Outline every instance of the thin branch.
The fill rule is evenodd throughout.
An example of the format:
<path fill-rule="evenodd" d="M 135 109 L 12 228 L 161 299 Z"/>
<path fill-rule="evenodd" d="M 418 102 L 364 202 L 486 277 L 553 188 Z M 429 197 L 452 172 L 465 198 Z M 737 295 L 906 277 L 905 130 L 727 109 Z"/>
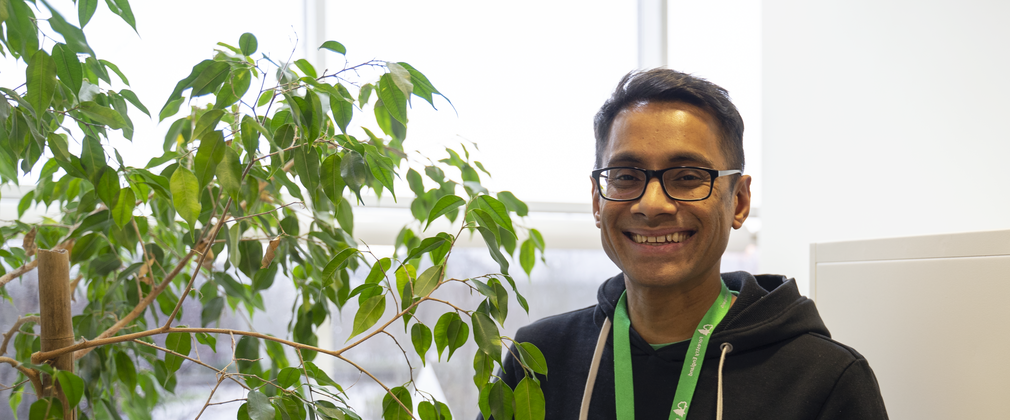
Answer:
<path fill-rule="evenodd" d="M 223 370 L 218 369 L 201 361 L 160 346 L 136 339 L 133 342 L 147 346 L 169 354 L 175 355 L 212 370 L 216 371 L 219 375 L 223 375 L 234 382 L 241 387 L 247 390 L 250 389 L 246 385 L 239 381 Z"/>
<path fill-rule="evenodd" d="M 7 333 L 3 334 L 3 341 L 1 346 L 0 344 L 0 356 L 6 354 L 8 344 L 10 340 L 14 335 L 20 328 L 24 323 L 33 322 L 37 324 L 41 322 L 39 316 L 21 317 L 19 316 L 18 320 L 15 323 Z"/>
<path fill-rule="evenodd" d="M 410 414 L 412 419 L 416 419 L 413 415 L 412 410 L 407 407 L 397 396 L 393 394 L 389 388 L 373 375 L 368 371 L 350 360 L 340 355 L 336 355 L 336 357 L 350 364 L 356 368 L 361 372 L 364 373 L 371 378 L 375 382 L 382 387 L 383 387 L 387 394 L 391 396 L 408 414 Z"/>
<path fill-rule="evenodd" d="M 195 249 L 191 249 L 189 253 L 183 258 L 179 262 L 170 274 L 164 278 L 162 282 L 143 298 L 132 311 L 98 336 L 96 337 L 96 341 L 108 338 L 120 331 L 142 314 L 151 303 L 153 303 L 159 294 L 170 285 L 174 278 L 179 274 L 195 253 Z M 74 359 L 79 360 L 92 350 L 93 346 L 89 347 L 80 347 L 80 351 L 75 352 Z M 75 347 L 73 346 L 64 349 Z"/>
<path fill-rule="evenodd" d="M 396 345 L 402 352 L 410 372 L 410 382 L 414 382 L 413 373 L 413 367 L 409 360 L 409 358 L 406 351 L 403 347 L 393 335 L 387 331 L 383 330 L 382 332 L 384 333 L 392 339 Z M 423 358 L 423 355 L 420 356 Z"/>
<path fill-rule="evenodd" d="M 227 214 L 234 199 L 229 198 L 220 216 L 218 216 L 218 221 L 208 236 L 204 236 L 199 243 L 203 244 L 203 248 L 193 273 L 177 304 L 162 329 L 168 329 L 174 321 L 193 287 L 195 281 L 200 270 L 203 266 L 208 255 L 212 253 L 210 244 L 217 236 L 219 231 L 227 219 Z"/>
<path fill-rule="evenodd" d="M 0 363 L 7 363 L 22 373 L 30 380 L 37 395 L 41 396 L 43 388 L 38 372 L 24 366 L 17 360 L 7 357 L 0 357 Z"/>
<path fill-rule="evenodd" d="M 284 208 L 297 204 L 305 205 L 304 201 L 297 201 L 291 203 L 285 204 L 268 211 L 256 214 L 244 216 L 242 217 L 230 219 L 227 221 L 235 222 L 247 219 L 261 216 L 276 212 L 277 211 Z"/>
<path fill-rule="evenodd" d="M 470 315 L 472 311 L 468 311 L 460 308 L 447 301 L 435 298 L 430 298 L 429 296 L 428 300 L 429 300 L 442 303 L 447 305 L 453 308 L 458 312 L 462 312 L 468 315 Z M 446 282 L 443 282 L 438 285 L 444 284 Z"/>
<path fill-rule="evenodd" d="M 216 384 L 208 397 L 207 401 L 198 414 L 194 420 L 198 420 L 202 415 L 206 409 L 210 404 L 211 400 L 216 392 L 221 383 L 225 380 L 225 375 L 219 374 Z"/>
<path fill-rule="evenodd" d="M 1 288 L 14 279 L 19 277 L 31 271 L 36 268 L 39 262 L 37 258 L 0 277 L 0 288 Z M 69 250 L 73 247 L 74 241 L 72 240 L 68 240 L 58 245 L 54 250 L 59 249 Z"/>

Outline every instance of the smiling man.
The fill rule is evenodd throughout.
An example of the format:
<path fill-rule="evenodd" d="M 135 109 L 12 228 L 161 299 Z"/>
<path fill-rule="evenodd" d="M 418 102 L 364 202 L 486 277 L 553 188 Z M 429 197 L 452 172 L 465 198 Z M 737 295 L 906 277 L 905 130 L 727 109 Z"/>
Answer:
<path fill-rule="evenodd" d="M 745 272 L 719 273 L 731 229 L 740 229 L 749 215 L 751 177 L 744 174 L 743 121 L 723 89 L 707 81 L 665 68 L 627 74 L 595 117 L 596 168 L 591 175 L 594 218 L 606 253 L 623 272 L 600 285 L 597 305 L 544 319 L 519 330 L 515 340 L 532 342 L 545 353 L 550 375 L 539 378 L 546 402 L 546 419 L 887 419 L 875 377 L 865 359 L 853 349 L 832 340 L 812 301 L 799 294 L 794 280 L 772 275 L 754 276 Z M 509 353 L 500 376 L 513 387 L 523 378 L 523 368 Z"/>

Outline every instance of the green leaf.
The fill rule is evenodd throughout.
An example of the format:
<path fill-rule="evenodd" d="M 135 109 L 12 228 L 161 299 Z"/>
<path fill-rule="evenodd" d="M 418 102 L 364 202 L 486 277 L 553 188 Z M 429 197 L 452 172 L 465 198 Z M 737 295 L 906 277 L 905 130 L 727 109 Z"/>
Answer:
<path fill-rule="evenodd" d="M 318 75 L 314 67 L 307 60 L 303 59 L 297 59 L 294 63 L 305 75 L 313 79 L 318 78 Z"/>
<path fill-rule="evenodd" d="M 324 279 L 332 279 L 339 269 L 346 264 L 348 259 L 359 252 L 357 249 L 351 248 L 346 248 L 341 251 L 330 260 L 325 267 L 322 274 Z"/>
<path fill-rule="evenodd" d="M 201 325 L 204 327 L 213 323 L 219 319 L 223 310 L 224 300 L 222 297 L 218 296 L 210 300 L 201 310 Z"/>
<path fill-rule="evenodd" d="M 473 365 L 475 372 L 473 378 L 474 382 L 478 389 L 483 389 L 491 378 L 494 365 L 494 359 L 493 359 L 484 353 L 479 351 L 475 352 Z"/>
<path fill-rule="evenodd" d="M 428 296 L 440 283 L 444 266 L 436 265 L 425 270 L 418 278 L 415 285 L 414 295 L 420 297 Z"/>
<path fill-rule="evenodd" d="M 79 21 L 81 28 L 84 28 L 90 20 L 95 12 L 97 8 L 98 0 L 78 0 L 78 11 Z"/>
<path fill-rule="evenodd" d="M 428 216 L 424 231 L 428 228 L 433 220 L 465 204 L 465 200 L 455 195 L 447 195 L 440 198 L 432 208 Z"/>
<path fill-rule="evenodd" d="M 212 181 L 217 169 L 218 164 L 223 160 L 227 146 L 224 141 L 223 134 L 219 131 L 213 131 L 202 136 L 202 140 L 194 160 L 195 175 L 198 181 L 199 189 L 201 190 Z"/>
<path fill-rule="evenodd" d="M 192 347 L 191 337 L 189 333 L 169 333 L 166 339 L 166 348 L 184 356 L 188 356 Z M 177 371 L 181 366 L 185 358 L 172 354 L 166 354 L 165 359 L 166 367 L 170 373 Z"/>
<path fill-rule="evenodd" d="M 246 32 L 241 35 L 239 41 L 239 46 L 241 50 L 244 55 L 249 56 L 255 53 L 258 47 L 258 42 L 255 36 L 251 33 Z"/>
<path fill-rule="evenodd" d="M 436 346 L 438 350 L 440 361 L 442 353 L 445 348 L 449 349 L 447 361 L 450 359 L 455 350 L 462 346 L 466 343 L 469 336 L 469 327 L 460 317 L 456 312 L 447 312 L 441 316 L 437 322 L 433 333 Z"/>
<path fill-rule="evenodd" d="M 341 54 L 346 54 L 346 48 L 340 43 L 336 41 L 330 40 L 323 43 L 318 49 L 325 49 Z"/>
<path fill-rule="evenodd" d="M 229 261 L 234 266 L 238 266 L 241 261 L 241 257 L 239 244 L 241 236 L 241 224 L 237 223 L 228 229 L 227 244 L 229 251 Z"/>
<path fill-rule="evenodd" d="M 370 96 L 375 87 L 374 85 L 370 84 L 365 84 L 359 89 L 358 100 L 358 104 L 359 108 L 364 107 L 369 101 Z"/>
<path fill-rule="evenodd" d="M 298 383 L 302 372 L 298 368 L 294 367 L 286 367 L 279 372 L 277 376 L 277 381 L 280 386 L 285 389 L 290 387 Z"/>
<path fill-rule="evenodd" d="M 136 388 L 137 384 L 137 378 L 135 365 L 133 361 L 126 352 L 118 351 L 115 357 L 115 363 L 117 372 L 117 376 L 127 389 L 131 395 Z"/>
<path fill-rule="evenodd" d="M 485 195 L 481 195 L 476 198 L 476 202 L 479 208 L 484 210 L 489 214 L 496 224 L 504 228 L 515 236 L 515 232 L 507 208 L 503 203 L 492 197 Z M 491 228 L 491 226 L 486 227 Z"/>
<path fill-rule="evenodd" d="M 334 205 L 338 205 L 342 198 L 343 191 L 346 185 L 343 179 L 340 175 L 340 171 L 341 159 L 339 154 L 332 154 L 324 160 L 320 169 L 322 188 L 327 197 L 332 201 Z"/>
<path fill-rule="evenodd" d="M 318 185 L 320 176 L 318 155 L 314 147 L 309 144 L 306 144 L 301 147 L 292 150 L 295 174 L 297 173 L 302 184 L 306 189 L 310 196 L 314 196 Z"/>
<path fill-rule="evenodd" d="M 411 82 L 413 86 L 413 94 L 426 100 L 434 109 L 433 98 L 433 94 L 437 94 L 444 97 L 430 82 L 423 74 L 405 62 L 397 63 L 409 72 Z"/>
<path fill-rule="evenodd" d="M 84 381 L 79 377 L 70 371 L 61 371 L 56 372 L 56 378 L 59 383 L 62 390 L 68 401 L 69 406 L 72 408 L 76 408 L 80 401 L 84 393 Z"/>
<path fill-rule="evenodd" d="M 213 335 L 206 333 L 196 333 L 195 336 L 199 344 L 203 344 L 207 346 L 216 353 L 216 339 Z"/>
<path fill-rule="evenodd" d="M 214 61 L 200 72 L 191 84 L 192 89 L 190 97 L 199 97 L 210 93 L 214 93 L 225 81 L 230 71 L 230 67 L 227 63 Z"/>
<path fill-rule="evenodd" d="M 480 350 L 492 357 L 497 361 L 500 357 L 502 344 L 499 332 L 495 323 L 484 313 L 475 311 L 472 315 L 472 321 L 474 332 L 474 338 Z"/>
<path fill-rule="evenodd" d="M 110 167 L 105 167 L 99 177 L 99 181 L 95 186 L 99 196 L 109 209 L 112 209 L 116 205 L 119 195 L 120 186 L 118 173 Z"/>
<path fill-rule="evenodd" d="M 361 187 L 365 185 L 366 181 L 366 175 L 367 169 L 365 165 L 364 159 L 357 151 L 348 151 L 341 160 L 340 169 L 340 174 L 347 185 L 357 196 L 359 201 L 361 200 L 360 191 Z"/>
<path fill-rule="evenodd" d="M 35 192 L 33 189 L 23 196 L 18 205 L 18 217 L 19 219 L 23 216 L 25 212 L 31 205 L 34 198 Z"/>
<path fill-rule="evenodd" d="M 535 263 L 535 245 L 532 239 L 528 239 L 524 240 L 520 249 L 520 264 L 527 276 L 530 276 Z"/>
<path fill-rule="evenodd" d="M 514 394 L 515 414 L 515 420 L 545 420 L 545 398 L 538 382 L 529 377 L 524 377 L 516 386 Z"/>
<path fill-rule="evenodd" d="M 118 199 L 115 206 L 112 210 L 113 219 L 117 226 L 121 229 L 131 220 L 136 203 L 136 199 L 135 194 L 130 187 L 120 189 Z"/>
<path fill-rule="evenodd" d="M 192 134 L 192 139 L 203 139 L 204 136 L 215 131 L 217 125 L 225 114 L 224 110 L 217 109 L 216 109 L 205 112 L 199 119 L 196 124 Z"/>
<path fill-rule="evenodd" d="M 419 403 L 418 410 L 418 414 L 422 420 L 452 420 L 452 416 L 448 407 L 443 403 L 437 401 L 433 404 L 427 401 L 423 401 Z"/>
<path fill-rule="evenodd" d="M 41 121 L 41 114 L 47 110 L 52 100 L 56 87 L 57 64 L 53 58 L 44 51 L 40 50 L 33 55 L 28 63 L 26 74 L 27 93 L 25 98 L 36 112 Z"/>
<path fill-rule="evenodd" d="M 395 169 L 390 158 L 383 156 L 376 157 L 376 154 L 372 153 L 367 153 L 365 156 L 370 171 L 374 178 L 392 194 L 395 202 L 395 193 L 393 187 L 393 177 Z"/>
<path fill-rule="evenodd" d="M 353 116 L 354 106 L 354 101 L 347 89 L 343 85 L 337 84 L 334 87 L 338 90 L 339 96 L 333 95 L 330 96 L 330 106 L 335 122 L 342 132 L 346 134 L 346 129 Z"/>
<path fill-rule="evenodd" d="M 422 364 L 425 364 L 425 355 L 432 343 L 432 332 L 426 325 L 419 323 L 415 323 L 411 329 L 411 340 L 415 350 L 422 360 Z"/>
<path fill-rule="evenodd" d="M 54 397 L 39 399 L 30 406 L 29 416 L 29 420 L 41 420 L 64 419 L 62 404 Z"/>
<path fill-rule="evenodd" d="M 238 203 L 238 195 L 241 185 L 241 180 L 243 168 L 238 154 L 232 147 L 225 147 L 223 159 L 218 165 L 216 169 L 216 173 L 218 181 L 224 193 L 232 197 L 234 202 Z"/>
<path fill-rule="evenodd" d="M 129 82 L 127 78 L 115 64 L 109 61 L 100 58 L 99 62 L 107 68 L 112 70 L 121 80 L 124 84 L 129 85 Z"/>
<path fill-rule="evenodd" d="M 482 226 L 477 227 L 477 228 L 485 242 L 490 253 L 493 259 L 499 264 L 501 273 L 507 275 L 509 264 L 507 258 L 502 253 L 497 242 L 496 234 L 491 230 Z M 476 212 L 481 210 L 475 210 Z"/>
<path fill-rule="evenodd" d="M 147 108 L 146 108 L 133 91 L 126 89 L 119 92 L 120 94 L 141 111 L 150 117 L 151 115 Z"/>
<path fill-rule="evenodd" d="M 115 0 L 116 6 L 117 4 L 119 10 L 114 9 L 110 8 L 114 13 L 118 15 L 128 24 L 136 31 L 136 25 L 135 18 L 129 4 L 128 0 Z"/>
<path fill-rule="evenodd" d="M 85 139 L 80 160 L 85 172 L 93 183 L 97 183 L 103 171 L 106 166 L 104 150 L 98 138 L 93 136 L 86 136 Z"/>
<path fill-rule="evenodd" d="M 48 22 L 52 29 L 63 36 L 66 44 L 76 53 L 88 54 L 94 57 L 94 52 L 90 47 L 82 30 L 68 23 L 62 16 L 62 15 L 48 4 L 44 3 L 50 11 L 51 15 Z M 13 2 L 16 4 L 24 2 Z M 17 13 L 17 8 L 14 9 Z"/>
<path fill-rule="evenodd" d="M 378 85 L 378 96 L 383 103 L 390 115 L 402 124 L 407 124 L 407 96 L 394 81 L 392 75 L 388 73 L 380 77 Z"/>
<path fill-rule="evenodd" d="M 372 327 L 384 313 L 386 305 L 385 295 L 371 297 L 366 300 L 360 306 L 354 318 L 352 334 L 348 337 L 348 341 L 352 338 Z"/>
<path fill-rule="evenodd" d="M 523 364 L 536 373 L 547 375 L 548 371 L 546 360 L 543 354 L 533 343 L 524 342 L 517 345 Z"/>
<path fill-rule="evenodd" d="M 408 261 L 419 257 L 425 253 L 436 249 L 442 246 L 447 240 L 446 238 L 439 236 L 434 237 L 425 238 L 416 248 L 412 249 L 405 260 Z"/>
<path fill-rule="evenodd" d="M 195 175 L 185 167 L 179 166 L 172 175 L 170 182 L 173 203 L 178 214 L 193 228 L 201 210 L 201 205 L 199 199 L 199 183 Z"/>
<path fill-rule="evenodd" d="M 276 145 L 281 148 L 287 148 L 292 145 L 295 137 L 296 128 L 295 128 L 294 124 L 285 124 L 276 129 L 273 138 Z"/>
<path fill-rule="evenodd" d="M 124 117 L 117 111 L 111 108 L 105 107 L 91 101 L 81 102 L 78 109 L 87 117 L 100 124 L 105 125 L 114 130 L 121 129 L 128 126 L 128 124 Z"/>
<path fill-rule="evenodd" d="M 248 394 L 247 398 L 248 406 L 248 413 L 251 420 L 274 420 L 276 413 L 276 409 L 270 402 L 266 395 L 256 390 L 251 390 Z"/>
<path fill-rule="evenodd" d="M 168 101 L 159 114 L 159 121 L 162 121 L 167 118 L 176 114 L 179 110 L 185 98 L 178 97 L 180 98 Z"/>
<path fill-rule="evenodd" d="M 83 81 L 83 69 L 81 64 L 75 53 L 68 47 L 64 44 L 57 43 L 53 48 L 53 58 L 56 64 L 57 77 L 70 87 L 74 96 L 79 95 Z"/>
<path fill-rule="evenodd" d="M 488 400 L 492 417 L 496 419 L 512 419 L 514 410 L 514 396 L 512 390 L 502 381 L 497 381 L 490 389 Z"/>
<path fill-rule="evenodd" d="M 403 387 L 394 387 L 384 396 L 382 404 L 383 408 L 382 420 L 411 420 L 411 412 L 405 410 L 403 406 L 409 409 L 413 407 L 412 401 L 409 391 Z M 394 399 L 394 394 L 396 399 Z"/>

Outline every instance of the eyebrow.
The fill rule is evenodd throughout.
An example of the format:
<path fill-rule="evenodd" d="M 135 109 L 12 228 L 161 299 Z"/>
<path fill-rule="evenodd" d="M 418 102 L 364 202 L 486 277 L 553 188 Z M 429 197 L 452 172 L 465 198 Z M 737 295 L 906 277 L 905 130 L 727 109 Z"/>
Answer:
<path fill-rule="evenodd" d="M 714 163 L 709 159 L 703 155 L 691 152 L 681 152 L 668 157 L 667 162 L 674 165 L 679 164 L 696 164 L 707 167 L 714 168 Z M 639 166 L 643 165 L 644 161 L 641 156 L 633 152 L 620 152 L 611 157 L 606 166 L 617 166 L 624 165 Z"/>

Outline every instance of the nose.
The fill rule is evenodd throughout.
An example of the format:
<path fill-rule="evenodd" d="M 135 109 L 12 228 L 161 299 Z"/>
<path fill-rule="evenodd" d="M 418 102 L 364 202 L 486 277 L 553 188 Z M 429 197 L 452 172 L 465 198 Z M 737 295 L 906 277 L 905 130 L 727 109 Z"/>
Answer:
<path fill-rule="evenodd" d="M 678 203 L 667 196 L 659 179 L 654 177 L 647 184 L 644 194 L 635 204 L 632 208 L 633 212 L 645 215 L 648 219 L 665 214 L 673 214 L 677 212 L 678 208 Z"/>

